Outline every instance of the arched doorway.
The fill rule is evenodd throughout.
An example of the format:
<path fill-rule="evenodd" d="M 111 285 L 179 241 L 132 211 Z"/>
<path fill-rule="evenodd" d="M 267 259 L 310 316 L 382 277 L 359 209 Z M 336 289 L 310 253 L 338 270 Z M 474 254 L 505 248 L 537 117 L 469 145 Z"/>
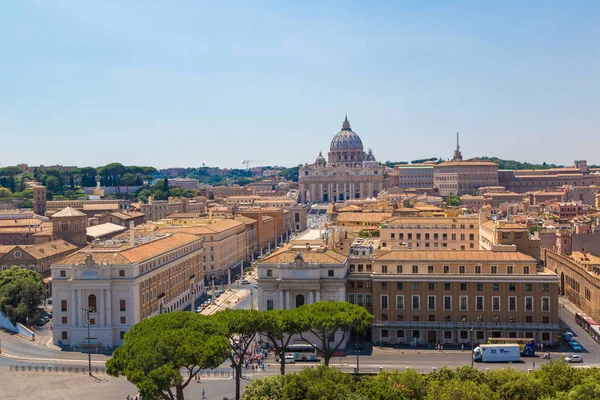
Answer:
<path fill-rule="evenodd" d="M 324 193 L 323 196 L 323 202 L 329 202 L 329 195 L 326 193 Z"/>
<path fill-rule="evenodd" d="M 97 308 L 96 309 L 97 305 L 96 297 L 94 294 L 90 294 L 88 297 L 88 308 L 90 311 L 91 312 L 95 312 Z"/>
<path fill-rule="evenodd" d="M 296 297 L 296 307 L 299 307 L 305 304 L 305 300 L 304 295 L 300 294 L 299 293 Z"/>

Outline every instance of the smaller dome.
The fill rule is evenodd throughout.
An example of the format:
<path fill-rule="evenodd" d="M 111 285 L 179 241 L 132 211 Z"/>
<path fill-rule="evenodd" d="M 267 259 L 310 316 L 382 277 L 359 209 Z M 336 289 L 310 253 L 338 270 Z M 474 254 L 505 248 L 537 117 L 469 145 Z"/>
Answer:
<path fill-rule="evenodd" d="M 366 158 L 366 161 L 376 161 L 375 156 L 374 158 L 373 152 L 370 148 L 368 151 L 368 154 Z"/>
<path fill-rule="evenodd" d="M 326 159 L 323 157 L 322 152 L 319 152 L 319 156 L 316 159 L 315 164 L 318 165 L 325 165 L 326 163 Z"/>

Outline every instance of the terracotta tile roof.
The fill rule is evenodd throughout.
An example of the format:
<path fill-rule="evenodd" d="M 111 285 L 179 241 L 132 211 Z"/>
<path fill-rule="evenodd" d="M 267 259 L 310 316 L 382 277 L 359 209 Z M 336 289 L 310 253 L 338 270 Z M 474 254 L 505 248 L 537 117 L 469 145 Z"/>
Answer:
<path fill-rule="evenodd" d="M 71 207 L 67 207 L 52 215 L 53 218 L 68 217 L 76 217 L 85 216 L 87 215 L 82 212 L 77 210 L 77 209 Z"/>
<path fill-rule="evenodd" d="M 27 227 L 31 225 L 35 226 L 39 226 L 42 225 L 42 221 L 39 220 L 34 218 L 28 218 L 26 219 L 10 219 L 0 220 L 0 229 L 15 227 Z"/>
<path fill-rule="evenodd" d="M 307 263 L 313 262 L 327 264 L 343 264 L 347 258 L 347 256 L 338 253 L 330 249 L 323 251 L 313 251 L 302 249 L 302 250 L 290 247 L 286 247 L 281 249 L 262 260 L 260 263 L 278 263 L 286 264 L 293 263 L 297 253 L 301 253 L 304 261 Z"/>
<path fill-rule="evenodd" d="M 426 251 L 420 250 L 391 250 L 386 253 L 375 258 L 375 260 L 382 261 L 438 261 L 442 262 L 447 261 L 463 261 L 467 262 L 480 261 L 518 261 L 536 263 L 536 260 L 532 257 L 522 253 L 514 251 L 506 252 L 502 251 L 474 250 L 470 251 L 456 250 L 430 250 Z"/>
<path fill-rule="evenodd" d="M 338 222 L 381 222 L 387 219 L 392 217 L 392 213 L 388 213 L 384 212 L 383 213 L 377 212 L 347 212 L 338 214 L 337 219 Z"/>
<path fill-rule="evenodd" d="M 120 206 L 116 203 L 110 203 L 108 204 L 83 204 L 83 209 L 86 210 L 118 210 Z"/>
<path fill-rule="evenodd" d="M 235 220 L 237 220 L 247 225 L 250 224 L 256 224 L 257 222 L 257 220 L 247 217 L 240 215 L 235 217 Z"/>
<path fill-rule="evenodd" d="M 175 233 L 175 234 L 156 239 L 145 243 L 139 244 L 132 248 L 126 243 L 119 247 L 112 248 L 94 247 L 90 246 L 64 258 L 58 264 L 64 265 L 81 264 L 85 264 L 87 255 L 90 253 L 95 263 L 100 265 L 107 264 L 134 264 L 157 256 L 161 254 L 193 242 L 201 239 L 195 235 L 183 233 Z"/>
<path fill-rule="evenodd" d="M 24 251 L 30 255 L 37 260 L 52 256 L 66 252 L 72 251 L 76 251 L 78 247 L 74 245 L 63 240 L 56 240 L 48 242 L 24 247 Z"/>
<path fill-rule="evenodd" d="M 15 245 L 0 245 L 0 256 L 4 255 L 8 253 L 16 247 Z"/>
<path fill-rule="evenodd" d="M 110 215 L 120 219 L 122 220 L 126 220 L 143 217 L 146 215 L 144 213 L 136 212 L 112 212 L 114 213 L 110 213 Z"/>

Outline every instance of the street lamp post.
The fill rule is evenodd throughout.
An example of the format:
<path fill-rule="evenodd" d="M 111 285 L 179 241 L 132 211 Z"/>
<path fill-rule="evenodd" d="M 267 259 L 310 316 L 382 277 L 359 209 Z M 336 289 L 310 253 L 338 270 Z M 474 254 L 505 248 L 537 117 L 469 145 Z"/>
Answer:
<path fill-rule="evenodd" d="M 82 311 L 86 314 L 87 330 L 87 335 L 88 357 L 88 370 L 89 376 L 92 376 L 91 355 L 91 351 L 90 334 L 91 336 L 90 327 L 90 318 L 89 316 L 90 312 L 94 312 L 94 310 L 90 308 L 82 308 Z"/>
<path fill-rule="evenodd" d="M 471 360 L 471 367 L 473 367 L 473 327 L 471 327 L 470 334 L 471 348 L 471 352 L 470 356 Z"/>
<path fill-rule="evenodd" d="M 359 370 L 359 356 L 358 339 L 358 331 L 357 329 L 356 334 L 355 348 L 356 354 L 356 358 L 357 364 L 356 373 L 358 376 Z"/>

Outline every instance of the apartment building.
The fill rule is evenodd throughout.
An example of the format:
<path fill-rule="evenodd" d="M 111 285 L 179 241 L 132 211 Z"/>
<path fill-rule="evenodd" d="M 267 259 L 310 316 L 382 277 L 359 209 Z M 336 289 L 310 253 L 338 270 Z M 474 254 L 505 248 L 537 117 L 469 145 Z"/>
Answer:
<path fill-rule="evenodd" d="M 558 322 L 558 276 L 548 269 L 536 268 L 536 260 L 512 248 L 501 251 L 485 251 L 481 250 L 457 251 L 392 250 L 373 257 L 371 264 L 361 272 L 357 268 L 348 275 L 346 290 L 349 302 L 365 306 L 376 317 L 372 329 L 372 341 L 379 342 L 413 344 L 469 344 L 471 339 L 476 343 L 486 343 L 488 337 L 532 337 L 543 343 L 552 343 L 560 329 Z M 353 260 L 349 260 L 351 271 Z"/>
<path fill-rule="evenodd" d="M 485 221 L 480 224 L 479 232 L 480 238 L 480 249 L 485 250 L 493 250 L 495 246 L 502 245 L 515 245 L 518 251 L 528 255 L 538 260 L 540 259 L 541 240 L 537 237 L 530 235 L 527 225 L 525 225 L 509 221 Z"/>
<path fill-rule="evenodd" d="M 478 216 L 470 217 L 459 216 L 461 217 L 399 217 L 391 219 L 381 225 L 380 231 L 381 249 L 388 249 L 402 246 L 412 249 L 435 250 L 439 249 L 456 250 L 475 250 L 479 248 L 479 220 Z"/>
<path fill-rule="evenodd" d="M 398 179 L 399 187 L 401 190 L 412 189 L 418 189 L 431 190 L 434 186 L 434 163 L 428 164 L 418 164 L 396 165 L 395 169 L 398 173 Z"/>
<path fill-rule="evenodd" d="M 131 326 L 145 318 L 162 313 L 181 310 L 191 305 L 197 293 L 203 289 L 204 257 L 203 239 L 195 235 L 181 233 L 125 240 L 112 240 L 94 244 L 51 265 L 54 308 L 53 327 L 53 344 L 73 348 L 87 347 L 110 348 L 123 344 L 124 336 Z M 83 309 L 89 310 L 89 322 L 92 335 L 88 343 L 87 315 Z"/>

